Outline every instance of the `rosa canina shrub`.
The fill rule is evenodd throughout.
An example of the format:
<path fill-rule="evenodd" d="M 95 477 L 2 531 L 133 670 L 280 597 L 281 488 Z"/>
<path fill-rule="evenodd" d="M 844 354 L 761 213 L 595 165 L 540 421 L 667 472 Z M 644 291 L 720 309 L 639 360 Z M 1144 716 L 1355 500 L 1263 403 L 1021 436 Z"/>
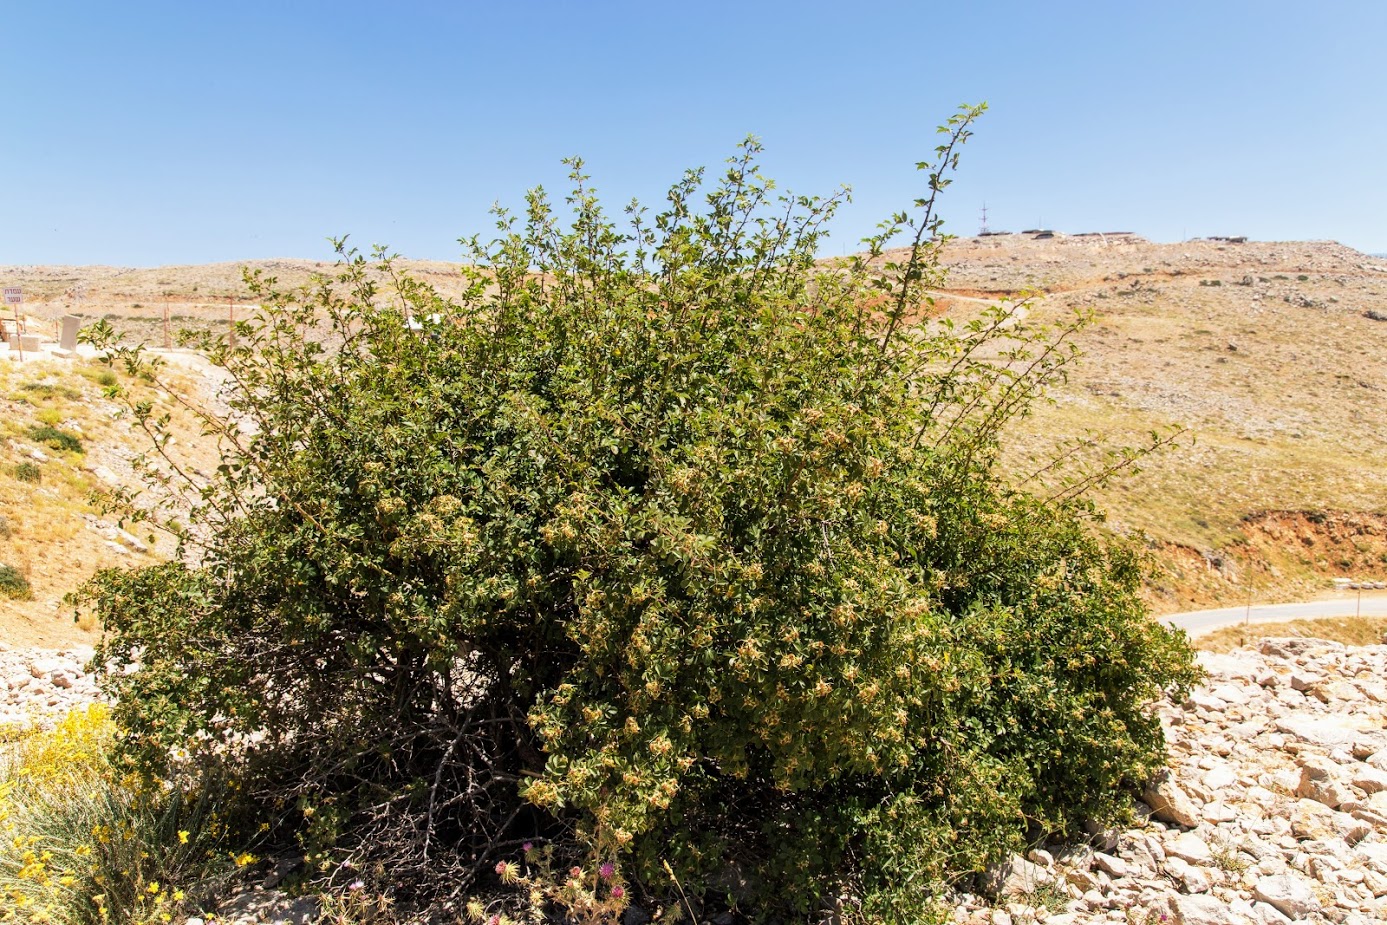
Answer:
<path fill-rule="evenodd" d="M 158 405 L 133 404 L 130 412 L 155 440 L 145 471 L 160 490 L 130 509 L 177 533 L 185 554 L 172 564 L 99 574 L 87 590 L 108 632 L 100 653 L 130 756 L 156 767 L 172 746 L 238 774 L 272 837 L 301 845 L 326 883 L 374 877 L 403 900 L 454 907 L 545 843 L 583 870 L 620 870 L 621 896 L 695 912 L 731 906 L 750 917 L 814 914 L 831 901 L 872 921 L 925 917 L 929 893 L 1029 838 L 1120 813 L 1125 790 L 1164 759 L 1160 727 L 1143 706 L 1195 677 L 1184 639 L 1146 619 L 1134 554 L 1101 538 L 1080 492 L 1087 478 L 1024 488 L 996 463 L 999 437 L 1073 361 L 1067 338 L 1082 319 L 1046 329 L 1004 305 L 957 324 L 932 318 L 928 291 L 943 281 L 935 201 L 981 108 L 964 109 L 946 125 L 924 198 L 883 224 L 860 256 L 826 264 L 815 259 L 842 193 L 824 200 L 776 194 L 749 141 L 715 184 L 689 171 L 656 215 L 633 203 L 619 223 L 605 216 L 577 160 L 562 208 L 534 190 L 521 217 L 499 211 L 497 238 L 468 241 L 467 293 L 451 302 L 408 276 L 380 251 L 372 261 L 345 248 L 337 275 L 299 292 L 250 276 L 262 309 L 229 346 L 203 345 L 233 383 L 226 415 L 204 414 L 225 463 L 207 479 L 179 464 Z M 99 327 L 90 336 L 158 384 L 158 366 Z"/>

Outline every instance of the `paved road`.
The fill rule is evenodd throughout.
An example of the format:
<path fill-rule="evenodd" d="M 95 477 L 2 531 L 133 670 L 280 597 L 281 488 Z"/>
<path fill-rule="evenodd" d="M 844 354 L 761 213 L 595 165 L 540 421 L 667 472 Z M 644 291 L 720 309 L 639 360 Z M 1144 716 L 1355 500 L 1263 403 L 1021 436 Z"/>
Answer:
<path fill-rule="evenodd" d="M 1387 617 L 1387 595 L 1379 593 L 1363 593 L 1361 600 L 1355 595 L 1335 599 L 1301 603 L 1277 604 L 1253 604 L 1250 610 L 1244 606 L 1198 611 L 1162 616 L 1161 620 L 1186 631 L 1192 636 L 1202 635 L 1222 627 L 1249 622 L 1253 624 L 1303 619 L 1352 616 L 1358 614 L 1362 616 Z"/>

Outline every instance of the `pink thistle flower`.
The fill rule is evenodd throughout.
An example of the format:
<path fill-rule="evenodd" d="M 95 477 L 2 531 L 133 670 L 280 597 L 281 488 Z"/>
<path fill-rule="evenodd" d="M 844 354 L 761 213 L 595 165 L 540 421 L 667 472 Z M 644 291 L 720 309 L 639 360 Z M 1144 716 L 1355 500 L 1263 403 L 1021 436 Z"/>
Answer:
<path fill-rule="evenodd" d="M 508 869 L 508 865 L 506 861 L 501 861 L 496 864 L 495 869 L 496 874 L 504 876 Z"/>
<path fill-rule="evenodd" d="M 601 865 L 599 869 L 599 875 L 604 880 L 610 880 L 615 872 L 615 865 L 609 862 Z"/>
<path fill-rule="evenodd" d="M 534 846 L 532 842 L 526 841 L 522 846 L 522 852 L 528 853 L 533 850 Z"/>
<path fill-rule="evenodd" d="M 349 884 L 348 889 L 352 891 L 359 891 L 363 889 L 365 885 L 363 881 L 358 879 Z"/>
<path fill-rule="evenodd" d="M 580 879 L 582 875 L 581 867 L 575 866 L 570 870 L 570 876 L 575 879 Z"/>
<path fill-rule="evenodd" d="M 489 925 L 501 925 L 501 916 L 498 914 L 494 914 L 489 921 Z"/>
<path fill-rule="evenodd" d="M 619 899 L 625 895 L 625 891 L 623 887 L 618 884 L 611 889 L 610 894 L 613 898 Z"/>

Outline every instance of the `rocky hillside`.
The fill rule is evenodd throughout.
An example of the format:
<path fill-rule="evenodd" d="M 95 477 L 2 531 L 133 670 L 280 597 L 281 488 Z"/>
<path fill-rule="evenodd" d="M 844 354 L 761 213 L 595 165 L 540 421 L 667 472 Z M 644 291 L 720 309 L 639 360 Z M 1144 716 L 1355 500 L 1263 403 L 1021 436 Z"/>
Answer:
<path fill-rule="evenodd" d="M 1167 611 L 1214 603 L 1298 598 L 1315 593 L 1335 577 L 1387 579 L 1387 414 L 1387 271 L 1387 264 L 1332 242 L 1241 242 L 1229 240 L 1155 244 L 1130 235 L 996 236 L 955 241 L 949 250 L 949 290 L 939 294 L 947 312 L 967 312 L 975 298 L 1009 299 L 1036 292 L 1035 317 L 1055 319 L 1075 310 L 1092 312 L 1093 322 L 1077 339 L 1085 355 L 1054 401 L 1014 432 L 1013 457 L 1019 463 L 1064 439 L 1092 433 L 1111 442 L 1134 443 L 1154 427 L 1184 426 L 1189 432 L 1178 448 L 1148 461 L 1143 473 L 1098 493 L 1113 530 L 1148 534 L 1165 572 L 1151 594 L 1158 608 Z"/>
<path fill-rule="evenodd" d="M 1089 435 L 1100 444 L 1134 444 L 1155 427 L 1187 427 L 1180 446 L 1148 461 L 1140 475 L 1112 485 L 1097 495 L 1115 532 L 1146 534 L 1161 570 L 1150 588 L 1153 605 L 1165 612 L 1212 604 L 1301 598 L 1324 591 L 1335 577 L 1387 580 L 1387 321 L 1387 262 L 1330 242 L 1250 242 L 1232 238 L 1159 245 L 1129 234 L 1065 234 L 1051 232 L 956 239 L 947 248 L 948 286 L 937 293 L 938 310 L 962 317 L 991 302 L 1034 297 L 1033 318 L 1057 319 L 1078 310 L 1092 313 L 1093 323 L 1078 336 L 1085 358 L 1050 404 L 1011 433 L 1010 456 L 1018 471 L 1062 441 Z M 138 340 L 162 345 L 167 311 L 170 329 L 224 330 L 230 317 L 244 318 L 251 307 L 239 264 L 131 269 L 108 267 L 0 267 L 6 285 L 21 285 L 36 330 L 54 326 L 65 312 L 106 319 Z M 457 265 L 403 260 L 400 265 L 449 296 L 459 293 L 464 281 Z M 251 263 L 287 286 L 305 283 L 332 266 L 298 259 Z"/>

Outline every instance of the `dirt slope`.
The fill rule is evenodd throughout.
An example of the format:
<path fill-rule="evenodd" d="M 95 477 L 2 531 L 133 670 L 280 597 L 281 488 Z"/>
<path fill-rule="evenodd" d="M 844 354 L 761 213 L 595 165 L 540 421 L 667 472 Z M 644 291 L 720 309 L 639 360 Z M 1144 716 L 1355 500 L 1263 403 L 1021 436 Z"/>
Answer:
<path fill-rule="evenodd" d="M 172 415 L 176 441 L 190 452 L 195 464 L 209 469 L 215 466 L 194 422 L 182 410 L 160 398 L 144 383 L 84 359 L 32 359 L 22 363 L 0 358 L 0 566 L 7 566 L 28 585 L 17 595 L 0 588 L 0 644 L 65 648 L 93 644 L 98 628 L 88 617 L 77 621 L 75 607 L 64 599 L 98 568 L 153 563 L 172 554 L 171 543 L 129 523 L 126 531 L 94 503 L 93 495 L 121 486 L 139 487 L 132 463 L 145 448 L 144 437 L 104 394 L 106 386 L 119 382 L 140 399 L 150 399 Z M 167 373 L 180 390 L 194 395 L 203 389 L 196 373 L 175 367 Z"/>

